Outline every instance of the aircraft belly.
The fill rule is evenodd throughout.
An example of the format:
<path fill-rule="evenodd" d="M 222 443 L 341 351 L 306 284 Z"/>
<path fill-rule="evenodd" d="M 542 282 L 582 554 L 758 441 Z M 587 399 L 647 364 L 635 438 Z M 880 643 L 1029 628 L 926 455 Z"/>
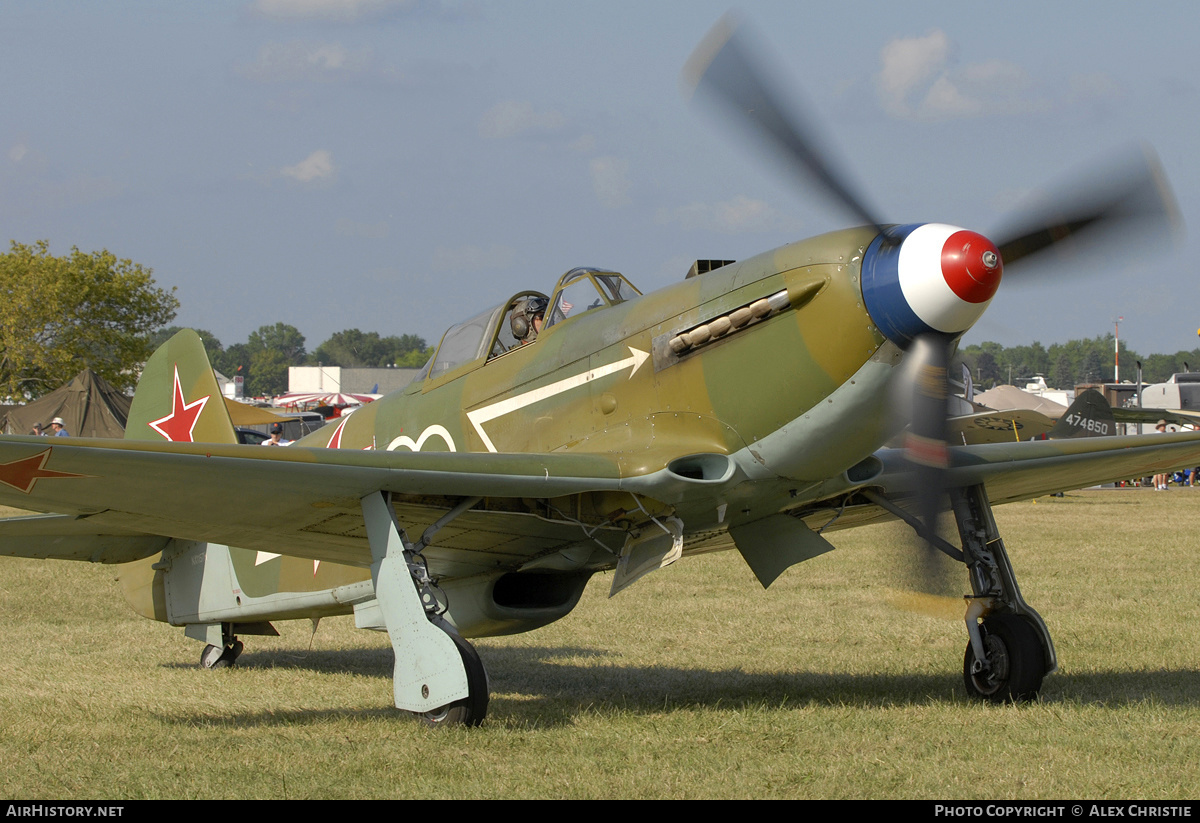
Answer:
<path fill-rule="evenodd" d="M 549 520 L 527 512 L 473 510 L 465 513 L 437 532 L 432 544 L 422 553 L 427 559 L 431 575 L 436 577 L 455 578 L 491 572 L 515 570 L 536 559 L 548 557 L 585 543 L 590 549 L 604 550 L 592 540 L 599 540 L 612 549 L 614 559 L 625 539 L 625 531 L 609 527 L 589 535 L 581 524 Z M 402 504 L 396 504 L 397 519 L 412 541 L 416 539 L 446 511 Z"/>

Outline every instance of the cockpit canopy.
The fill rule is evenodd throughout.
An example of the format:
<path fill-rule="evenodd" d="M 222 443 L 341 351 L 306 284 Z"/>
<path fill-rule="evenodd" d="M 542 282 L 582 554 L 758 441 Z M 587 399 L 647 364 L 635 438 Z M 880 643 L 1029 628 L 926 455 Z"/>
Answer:
<path fill-rule="evenodd" d="M 622 275 L 612 271 L 580 267 L 570 270 L 559 279 L 544 326 L 549 328 L 570 318 L 599 307 L 620 303 L 640 296 L 640 292 Z"/>
<path fill-rule="evenodd" d="M 440 377 L 477 360 L 496 357 L 520 347 L 521 343 L 513 336 L 510 326 L 510 316 L 519 303 L 533 297 L 547 298 L 544 294 L 534 291 L 523 291 L 501 304 L 452 327 L 445 333 L 433 357 L 414 381 Z M 543 334 L 552 327 L 593 309 L 614 305 L 639 297 L 641 293 L 620 273 L 601 269 L 580 267 L 570 270 L 560 278 L 550 299 L 544 322 Z"/>

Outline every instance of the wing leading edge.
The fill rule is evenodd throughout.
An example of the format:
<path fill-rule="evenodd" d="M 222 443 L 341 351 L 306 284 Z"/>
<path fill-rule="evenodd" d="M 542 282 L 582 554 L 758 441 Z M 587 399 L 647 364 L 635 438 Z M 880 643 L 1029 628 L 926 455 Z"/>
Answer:
<path fill-rule="evenodd" d="M 604 455 L 501 455 L 477 453 L 368 452 L 302 448 L 268 449 L 253 446 L 21 437 L 0 437 L 0 504 L 73 517 L 72 535 L 95 534 L 151 535 L 204 541 L 362 566 L 371 564 L 362 517 L 361 498 L 378 491 L 393 491 L 415 505 L 427 501 L 431 509 L 444 509 L 446 499 L 480 497 L 549 499 L 583 492 L 621 490 L 623 486 L 619 461 Z M 0 521 L 0 536 L 30 530 L 32 526 Z"/>
<path fill-rule="evenodd" d="M 950 448 L 949 484 L 955 486 L 984 484 L 993 505 L 1182 468 L 1200 465 L 1200 433 L 1171 434 L 983 444 Z M 905 494 L 912 491 L 912 478 L 900 450 L 889 449 L 878 453 L 886 468 L 877 483 L 888 493 Z"/>

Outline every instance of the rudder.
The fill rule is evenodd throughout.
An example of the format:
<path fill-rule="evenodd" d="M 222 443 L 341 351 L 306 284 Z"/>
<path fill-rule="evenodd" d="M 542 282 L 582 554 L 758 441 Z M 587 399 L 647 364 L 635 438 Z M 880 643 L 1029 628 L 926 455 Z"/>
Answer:
<path fill-rule="evenodd" d="M 146 363 L 131 406 L 125 433 L 126 439 L 145 440 L 166 440 L 177 442 L 237 443 L 236 433 L 200 336 L 193 330 L 183 329 L 159 347 Z"/>
<path fill-rule="evenodd" d="M 1116 423 L 1110 405 L 1099 392 L 1093 389 L 1088 389 L 1081 393 L 1047 434 L 1048 439 L 1111 436 L 1116 434 Z"/>

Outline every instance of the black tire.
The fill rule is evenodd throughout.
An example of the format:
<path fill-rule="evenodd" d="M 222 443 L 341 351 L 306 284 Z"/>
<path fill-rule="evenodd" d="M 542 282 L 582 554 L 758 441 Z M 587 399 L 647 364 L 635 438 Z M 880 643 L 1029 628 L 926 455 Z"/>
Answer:
<path fill-rule="evenodd" d="M 467 697 L 433 711 L 418 715 L 429 725 L 435 727 L 463 725 L 473 727 L 481 724 L 486 715 L 489 699 L 489 687 L 485 668 L 475 649 L 471 644 L 456 633 L 448 632 L 459 652 L 466 670 L 469 692 Z"/>
<path fill-rule="evenodd" d="M 201 668 L 210 669 L 217 669 L 229 667 L 232 663 L 227 658 L 224 650 L 220 647 L 209 644 L 203 649 L 200 659 L 199 664 Z"/>
<path fill-rule="evenodd" d="M 983 642 L 991 666 L 989 671 L 971 674 L 976 658 L 972 645 L 968 642 L 964 659 L 964 682 L 969 696 L 995 703 L 1023 702 L 1036 700 L 1045 674 L 1045 658 L 1042 643 L 1038 633 L 1028 621 L 1016 614 L 997 614 L 985 618 L 981 626 Z"/>
<path fill-rule="evenodd" d="M 244 648 L 242 641 L 236 640 L 233 645 L 220 650 L 219 657 L 217 653 L 219 648 L 211 644 L 207 645 L 202 652 L 200 660 L 200 667 L 208 669 L 219 669 L 232 667 Z"/>

